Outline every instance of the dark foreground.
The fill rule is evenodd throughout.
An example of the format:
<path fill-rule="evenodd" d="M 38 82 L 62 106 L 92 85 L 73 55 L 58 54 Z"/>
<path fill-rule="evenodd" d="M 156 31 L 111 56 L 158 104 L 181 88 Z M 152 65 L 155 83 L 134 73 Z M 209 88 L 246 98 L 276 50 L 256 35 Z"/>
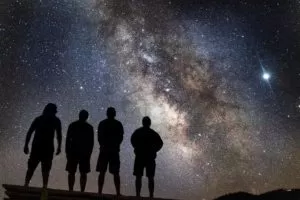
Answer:
<path fill-rule="evenodd" d="M 5 200 L 66 200 L 125 200 L 147 200 L 150 198 L 137 198 L 133 196 L 122 196 L 117 198 L 115 195 L 104 194 L 101 199 L 96 193 L 91 193 L 71 192 L 63 190 L 51 189 L 47 189 L 46 193 L 40 188 L 32 187 L 26 188 L 22 186 L 12 185 L 8 185 L 4 184 L 3 187 L 5 188 L 6 192 L 5 191 L 6 196 Z M 254 195 L 247 193 L 240 192 L 238 193 L 230 194 L 220 197 L 214 200 L 300 200 L 300 189 L 294 189 L 292 190 L 279 190 L 273 191 L 259 195 Z M 152 200 L 172 200 L 168 199 L 156 198 Z"/>
<path fill-rule="evenodd" d="M 150 198 L 137 198 L 133 196 L 122 196 L 117 198 L 115 195 L 104 194 L 100 199 L 96 193 L 80 192 L 70 192 L 65 190 L 51 189 L 47 189 L 47 191 L 40 189 L 42 188 L 30 187 L 26 188 L 26 187 L 14 185 L 10 185 L 4 184 L 3 186 L 5 189 L 5 194 L 7 197 L 3 199 L 6 200 L 136 200 L 140 199 L 144 200 L 148 200 Z M 170 199 L 154 198 L 153 200 L 172 200 Z"/>

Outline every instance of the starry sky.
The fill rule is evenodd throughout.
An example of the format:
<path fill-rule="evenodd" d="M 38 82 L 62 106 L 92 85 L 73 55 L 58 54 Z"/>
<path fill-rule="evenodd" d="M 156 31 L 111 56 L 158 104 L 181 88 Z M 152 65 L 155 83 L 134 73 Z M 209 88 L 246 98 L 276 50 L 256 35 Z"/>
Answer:
<path fill-rule="evenodd" d="M 58 108 L 57 116 L 62 120 L 64 140 L 68 124 L 77 119 L 79 110 L 86 109 L 90 114 L 89 122 L 96 128 L 100 120 L 104 119 L 107 106 L 114 106 L 117 111 L 117 117 L 124 125 L 125 135 L 121 150 L 121 170 L 122 194 L 134 196 L 133 160 L 134 156 L 130 141 L 131 133 L 141 125 L 141 118 L 146 115 L 152 118 L 152 127 L 161 135 L 165 144 L 157 159 L 156 182 L 156 196 L 185 199 L 210 199 L 231 192 L 243 191 L 258 193 L 280 188 L 300 188 L 300 139 L 298 131 L 300 127 L 300 39 L 300 0 L 262 0 L 258 2 L 247 0 L 233 1 L 157 0 L 3 0 L 0 6 L 0 113 L 0 183 L 23 184 L 28 158 L 23 152 L 26 133 L 33 119 L 41 113 L 45 105 L 50 102 L 57 104 Z M 54 158 L 49 187 L 67 189 L 66 157 L 63 153 Z M 95 170 L 99 149 L 96 142 L 92 159 L 92 172 L 88 177 L 87 191 L 97 192 L 97 174 Z M 111 175 L 107 174 L 104 193 L 115 193 Z M 33 186 L 41 186 L 41 175 L 39 167 L 32 181 Z M 145 180 L 142 194 L 148 194 Z"/>

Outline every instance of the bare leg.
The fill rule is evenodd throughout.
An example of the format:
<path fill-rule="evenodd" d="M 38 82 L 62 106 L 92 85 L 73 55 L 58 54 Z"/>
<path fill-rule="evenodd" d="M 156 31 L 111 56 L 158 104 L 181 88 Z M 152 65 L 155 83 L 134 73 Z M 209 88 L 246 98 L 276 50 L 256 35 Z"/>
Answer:
<path fill-rule="evenodd" d="M 28 169 L 26 173 L 25 182 L 24 186 L 28 187 L 34 173 L 39 163 L 40 162 L 34 162 L 29 159 L 28 164 Z"/>
<path fill-rule="evenodd" d="M 140 197 L 140 195 L 142 184 L 142 177 L 140 176 L 136 176 L 136 183 L 135 181 L 136 187 L 136 196 L 139 197 Z"/>
<path fill-rule="evenodd" d="M 153 198 L 154 190 L 154 177 L 148 177 L 148 184 L 149 192 L 150 196 L 149 194 L 150 198 Z"/>
<path fill-rule="evenodd" d="M 104 184 L 105 172 L 100 172 L 98 179 L 98 193 L 101 194 L 102 194 L 103 184 Z"/>
<path fill-rule="evenodd" d="M 86 185 L 87 181 L 87 174 L 85 173 L 81 173 L 80 180 L 80 184 L 81 192 L 84 192 L 85 190 Z"/>
<path fill-rule="evenodd" d="M 31 179 L 33 175 L 35 170 L 34 169 L 30 169 L 28 168 L 25 179 L 25 183 L 24 186 L 27 187 L 28 187 Z"/>
<path fill-rule="evenodd" d="M 48 184 L 49 175 L 50 171 L 46 170 L 48 171 L 44 170 L 42 170 L 43 184 L 43 188 L 47 188 Z"/>
<path fill-rule="evenodd" d="M 48 159 L 44 158 L 46 160 L 41 161 L 41 166 L 43 181 L 43 188 L 47 188 L 48 186 L 48 181 L 51 168 L 52 164 L 52 157 L 50 160 L 50 157 L 48 157 L 46 158 Z"/>
<path fill-rule="evenodd" d="M 73 191 L 74 186 L 75 182 L 75 173 L 69 173 L 68 176 L 68 181 L 69 191 Z"/>
<path fill-rule="evenodd" d="M 116 190 L 116 193 L 118 197 L 120 194 L 120 178 L 119 174 L 114 174 L 114 182 Z"/>

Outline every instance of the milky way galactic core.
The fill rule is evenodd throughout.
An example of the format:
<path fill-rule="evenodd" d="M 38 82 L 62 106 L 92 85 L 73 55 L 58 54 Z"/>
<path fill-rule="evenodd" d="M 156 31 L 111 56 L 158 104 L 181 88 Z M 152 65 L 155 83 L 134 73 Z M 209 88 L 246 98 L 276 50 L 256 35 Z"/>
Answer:
<path fill-rule="evenodd" d="M 165 145 L 157 157 L 156 184 L 156 196 L 170 198 L 193 199 L 209 199 L 231 192 L 242 191 L 258 193 L 280 188 L 300 188 L 299 106 L 300 102 L 300 79 L 299 58 L 295 57 L 299 53 L 299 27 L 300 5 L 298 1 L 263 1 L 258 4 L 250 1 L 239 1 L 233 4 L 215 1 L 195 1 L 93 0 L 80 1 L 43 0 L 37 1 L 5 1 L 0 9 L 4 16 L 0 23 L 1 43 L 0 109 L 1 113 L 0 122 L 0 179 L 1 183 L 23 184 L 28 158 L 23 152 L 26 133 L 33 119 L 41 113 L 45 105 L 50 102 L 57 104 L 65 138 L 68 124 L 77 119 L 79 110 L 86 109 L 90 114 L 89 122 L 96 128 L 100 120 L 105 119 L 106 107 L 113 106 L 117 111 L 117 119 L 124 124 L 125 134 L 121 149 L 121 170 L 122 194 L 134 195 L 133 160 L 134 156 L 130 141 L 130 137 L 134 130 L 140 126 L 142 117 L 148 115 L 152 120 L 152 126 L 163 138 Z M 66 157 L 64 153 L 54 158 L 49 187 L 67 189 Z M 97 174 L 95 169 L 99 146 L 96 142 L 92 159 L 92 171 L 88 176 L 87 191 L 97 192 Z M 115 193 L 111 176 L 107 174 L 104 193 Z M 41 186 L 41 173 L 37 169 L 31 185 Z M 141 191 L 146 195 L 146 187 Z"/>

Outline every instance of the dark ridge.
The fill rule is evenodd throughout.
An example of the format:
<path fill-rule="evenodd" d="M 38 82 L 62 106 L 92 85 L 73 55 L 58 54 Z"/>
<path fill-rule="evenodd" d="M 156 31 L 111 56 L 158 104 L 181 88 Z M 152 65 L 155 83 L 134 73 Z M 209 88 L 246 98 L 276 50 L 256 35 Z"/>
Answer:
<path fill-rule="evenodd" d="M 300 200 L 300 189 L 285 190 L 281 189 L 279 190 L 277 190 L 265 193 L 259 196 L 261 200 L 262 199 L 267 199 L 265 200 L 273 199 L 277 199 L 293 200 L 295 199 Z"/>
<path fill-rule="evenodd" d="M 216 199 L 217 200 L 251 200 L 256 199 L 255 195 L 250 194 L 245 192 L 237 192 L 239 193 L 234 193 L 225 195 Z"/>
<path fill-rule="evenodd" d="M 300 189 L 294 189 L 288 190 L 280 189 L 278 190 L 271 191 L 260 195 L 253 195 L 248 193 L 242 192 L 234 193 L 222 196 L 214 200 L 300 200 Z"/>

